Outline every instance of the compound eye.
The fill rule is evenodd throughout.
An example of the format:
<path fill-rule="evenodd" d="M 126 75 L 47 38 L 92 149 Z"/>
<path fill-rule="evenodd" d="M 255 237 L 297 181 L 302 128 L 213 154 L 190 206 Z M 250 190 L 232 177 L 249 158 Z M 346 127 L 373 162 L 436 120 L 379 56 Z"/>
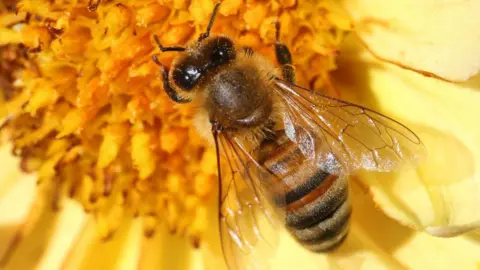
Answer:
<path fill-rule="evenodd" d="M 173 75 L 173 79 L 178 86 L 185 90 L 190 90 L 194 88 L 198 82 L 202 75 L 201 69 L 197 67 L 190 64 L 186 64 L 188 65 L 183 65 L 179 66 L 174 70 Z"/>
<path fill-rule="evenodd" d="M 214 66 L 219 66 L 226 63 L 235 58 L 235 51 L 233 47 L 233 43 L 228 39 L 222 37 L 218 39 L 216 43 L 213 47 L 211 55 L 211 60 Z"/>

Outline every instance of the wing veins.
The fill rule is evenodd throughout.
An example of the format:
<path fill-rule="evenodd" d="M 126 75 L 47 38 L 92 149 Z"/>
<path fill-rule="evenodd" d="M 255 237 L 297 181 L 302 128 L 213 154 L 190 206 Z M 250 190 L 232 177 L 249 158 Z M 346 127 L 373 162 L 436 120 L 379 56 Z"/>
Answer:
<path fill-rule="evenodd" d="M 350 156 L 350 159 L 353 159 L 352 154 L 345 148 L 345 144 L 336 136 L 328 131 L 320 124 L 313 118 L 312 118 L 310 114 L 302 114 L 304 115 L 300 115 L 300 117 L 305 119 L 307 116 L 309 120 L 317 126 L 322 133 L 322 137 L 326 139 L 327 137 L 324 132 L 329 135 L 329 137 L 336 141 L 340 144 L 343 151 L 344 152 Z M 337 155 L 335 153 L 331 147 L 331 144 L 326 140 L 325 140 L 330 153 L 333 154 L 337 161 L 338 160 L 339 160 Z M 299 102 L 294 100 L 290 100 L 290 105 L 294 105 L 298 109 L 299 109 L 298 104 L 302 104 Z"/>
<path fill-rule="evenodd" d="M 394 119 L 390 117 L 377 112 L 362 106 L 358 105 L 319 93 L 315 92 L 311 92 L 310 90 L 297 85 L 292 84 L 277 78 L 277 82 L 278 81 L 282 82 L 276 84 L 281 87 L 278 87 L 284 91 L 285 91 L 285 87 L 288 92 L 301 97 L 314 105 L 316 105 L 308 100 L 303 94 L 283 86 L 281 85 L 283 84 L 296 87 L 305 91 L 319 96 L 325 99 L 333 101 L 338 103 L 341 105 L 329 104 L 324 106 L 337 107 L 341 107 L 341 106 L 345 107 L 349 106 L 361 109 L 365 115 L 374 121 L 379 123 L 386 128 L 394 131 L 400 135 L 414 144 L 420 145 L 421 141 L 419 137 L 410 129 L 401 123 Z M 398 125 L 410 133 L 414 138 L 415 136 L 416 141 L 411 140 L 395 128 L 391 127 L 390 126 L 380 122 L 379 120 L 369 114 L 371 113 L 378 117 L 386 119 Z"/>
<path fill-rule="evenodd" d="M 225 193 L 223 197 L 222 198 L 220 206 L 221 207 L 226 200 L 228 196 L 230 188 L 231 188 L 232 181 L 234 181 L 235 174 L 236 172 L 233 168 L 231 161 L 229 157 L 231 156 L 226 153 L 227 161 L 229 165 L 229 168 L 231 172 L 232 178 L 229 182 Z M 225 147 L 224 142 L 221 136 L 220 141 L 223 149 L 225 149 L 228 147 Z M 222 190 L 219 192 L 223 192 Z M 231 151 L 230 147 L 229 150 Z M 222 179 L 219 180 L 222 181 Z M 228 150 L 223 150 L 226 151 Z M 218 166 L 220 166 L 219 164 Z"/>
<path fill-rule="evenodd" d="M 286 101 L 291 105 L 293 105 L 298 109 L 296 110 L 300 110 L 300 106 L 301 107 L 305 110 L 309 111 L 312 114 L 317 115 L 317 113 L 316 112 L 312 112 L 307 106 L 297 101 L 286 95 L 282 97 L 286 100 L 288 99 L 290 101 Z M 334 132 L 327 124 L 326 127 L 328 128 L 321 127 L 323 126 L 318 123 L 317 124 L 320 128 L 321 129 L 327 131 L 330 136 L 335 138 L 336 136 L 332 133 L 330 132 Z M 316 122 L 310 116 L 310 114 L 306 114 L 312 122 Z M 323 120 L 320 122 L 325 123 Z M 329 131 L 326 130 L 328 129 Z"/>
<path fill-rule="evenodd" d="M 256 236 L 260 238 L 266 243 L 267 243 L 270 248 L 273 248 L 273 245 L 267 241 L 268 240 L 264 238 L 262 234 L 258 228 L 258 225 L 259 223 L 257 219 L 257 215 L 254 212 L 253 208 L 250 208 L 251 213 L 254 219 L 255 225 L 253 229 L 255 233 Z"/>
<path fill-rule="evenodd" d="M 254 182 L 249 170 L 247 170 L 247 167 L 242 158 L 241 159 L 238 151 L 235 147 L 235 146 L 230 139 L 231 138 L 226 138 L 227 141 L 231 147 L 232 151 L 234 152 L 237 157 L 237 158 L 236 162 L 239 162 L 240 162 L 242 166 L 245 170 L 243 170 L 247 172 L 248 177 L 250 180 L 251 181 L 246 181 L 249 186 L 249 188 L 254 190 L 255 191 L 255 195 L 258 196 L 257 192 L 256 194 L 256 190 L 253 185 L 252 187 L 250 184 L 255 184 L 251 182 Z M 236 164 L 237 168 L 240 171 L 244 171 L 240 168 L 237 163 Z"/>
<path fill-rule="evenodd" d="M 349 111 L 344 108 L 348 107 L 352 107 L 357 108 L 351 105 L 342 105 L 340 106 L 336 106 L 341 109 L 348 114 L 355 116 L 365 115 L 368 119 L 375 127 L 376 131 L 371 129 L 371 127 L 370 127 L 361 121 L 358 121 L 361 123 L 366 127 L 373 131 L 376 134 L 380 136 L 382 133 L 377 124 L 370 116 L 368 116 L 363 108 L 359 108 L 361 109 L 361 113 L 356 114 Z M 334 106 L 331 107 L 334 108 Z"/>
<path fill-rule="evenodd" d="M 355 170 L 361 168 L 371 169 L 380 171 L 396 169 L 403 160 L 418 160 L 424 152 L 420 138 L 410 129 L 396 120 L 373 110 L 354 104 L 311 91 L 302 87 L 289 83 L 277 78 L 275 89 L 286 103 L 285 106 L 290 110 L 285 110 L 290 123 L 298 123 L 308 133 L 316 133 L 320 142 L 324 141 L 328 145 L 320 147 L 320 151 L 330 151 L 344 168 Z M 312 114 L 312 111 L 318 112 Z"/>
<path fill-rule="evenodd" d="M 272 248 L 274 247 L 263 237 L 263 236 L 259 229 L 258 224 L 257 216 L 254 211 L 252 206 L 254 205 L 250 204 L 249 205 L 248 209 L 249 209 L 253 218 L 253 223 L 254 221 L 255 225 L 253 229 L 255 233 L 256 236 L 261 239 L 266 243 Z M 260 188 L 257 186 L 259 183 L 253 179 L 250 173 L 250 170 L 247 170 L 248 174 L 249 177 L 253 185 L 253 190 L 255 194 L 255 198 L 256 205 L 260 210 L 264 210 L 265 209 L 262 202 L 258 199 L 259 197 L 258 190 L 256 189 Z M 260 167 L 260 165 L 246 150 L 238 141 L 237 137 L 233 137 L 234 141 L 234 145 L 232 145 L 232 146 L 236 153 L 236 147 L 238 147 L 243 154 L 249 158 L 249 160 L 253 162 L 256 166 Z M 243 161 L 243 159 L 239 159 L 242 163 L 246 169 L 246 165 Z"/>
<path fill-rule="evenodd" d="M 229 140 L 231 139 L 227 139 L 233 150 L 239 158 L 237 159 L 242 163 L 243 167 L 247 173 L 248 177 L 251 181 L 246 181 L 250 188 L 250 189 L 254 191 L 255 197 L 254 199 L 257 204 L 257 205 L 261 210 L 265 209 L 259 199 L 258 188 L 257 183 L 252 176 L 250 170 L 248 170 L 246 165 L 243 160 L 244 159 L 241 159 L 237 149 L 235 146 L 236 145 L 243 153 L 245 155 L 249 158 L 250 161 L 253 161 L 256 166 L 260 166 L 253 157 L 250 156 L 237 140 L 234 136 L 235 142 L 234 140 L 235 144 L 234 144 Z M 239 169 L 241 168 L 236 167 Z"/>

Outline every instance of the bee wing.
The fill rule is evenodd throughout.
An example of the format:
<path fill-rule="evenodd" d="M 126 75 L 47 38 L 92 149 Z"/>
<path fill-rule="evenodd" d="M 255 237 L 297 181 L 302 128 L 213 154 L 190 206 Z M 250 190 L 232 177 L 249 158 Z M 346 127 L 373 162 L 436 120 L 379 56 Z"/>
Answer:
<path fill-rule="evenodd" d="M 316 164 L 323 170 L 333 174 L 348 174 L 360 168 L 373 171 L 392 171 L 398 169 L 407 162 L 415 163 L 425 156 L 425 148 L 422 142 L 410 129 L 393 119 L 367 108 L 323 95 L 276 78 L 274 87 L 285 108 L 282 116 L 286 133 L 290 140 L 296 143 L 306 157 L 310 159 L 315 159 Z"/>
<path fill-rule="evenodd" d="M 238 138 L 230 135 L 226 132 L 219 133 L 213 132 L 217 151 L 217 158 L 220 190 L 219 195 L 219 201 L 220 209 L 219 214 L 222 248 L 229 269 L 243 270 L 258 269 L 268 269 L 268 259 L 275 248 L 277 237 L 274 227 L 278 224 L 280 220 L 284 220 L 284 209 L 275 206 L 273 202 L 274 197 L 281 206 L 283 198 L 277 198 L 271 181 L 276 181 L 275 176 L 262 167 L 247 151 L 243 142 Z"/>

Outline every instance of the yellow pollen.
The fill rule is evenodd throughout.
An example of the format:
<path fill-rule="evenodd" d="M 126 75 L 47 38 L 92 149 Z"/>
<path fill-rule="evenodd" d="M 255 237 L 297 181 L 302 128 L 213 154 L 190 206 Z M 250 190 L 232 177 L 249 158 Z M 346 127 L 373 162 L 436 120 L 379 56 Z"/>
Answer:
<path fill-rule="evenodd" d="M 83 205 L 84 209 L 97 218 L 100 236 L 106 239 L 112 236 L 121 222 L 128 216 L 143 218 L 145 236 L 154 236 L 157 226 L 166 226 L 170 232 L 188 237 L 195 246 L 199 245 L 207 223 L 209 206 L 216 197 L 217 174 L 215 152 L 196 132 L 192 124 L 195 108 L 190 105 L 178 105 L 169 100 L 163 89 L 158 66 L 151 61 L 151 56 L 159 52 L 151 36 L 156 33 L 164 45 L 183 46 L 186 42 L 196 39 L 205 29 L 215 2 L 208 0 L 182 1 L 162 1 L 148 0 L 116 2 L 101 1 L 98 7 L 88 8 L 88 1 L 38 1 L 24 0 L 18 2 L 16 10 L 0 9 L 0 119 L 2 139 L 12 143 L 14 148 L 13 154 L 20 157 L 23 171 L 38 173 L 38 185 L 53 187 L 52 201 L 60 203 L 62 198 L 71 197 Z M 236 0 L 224 0 L 211 32 L 228 35 L 241 46 L 248 46 L 275 61 L 272 44 L 275 40 L 274 20 L 280 21 L 281 27 L 280 37 L 292 51 L 297 75 L 297 83 L 307 87 L 322 88 L 331 94 L 335 92 L 329 81 L 329 72 L 334 69 L 338 47 L 350 25 L 346 16 L 332 0 L 315 1 L 306 3 L 289 0 L 270 1 Z M 159 55 L 159 60 L 169 67 L 176 53 L 168 52 Z"/>

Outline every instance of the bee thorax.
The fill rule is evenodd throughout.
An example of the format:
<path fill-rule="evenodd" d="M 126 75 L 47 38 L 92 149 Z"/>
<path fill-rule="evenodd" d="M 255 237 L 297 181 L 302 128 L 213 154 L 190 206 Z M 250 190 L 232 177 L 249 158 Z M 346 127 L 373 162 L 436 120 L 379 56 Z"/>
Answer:
<path fill-rule="evenodd" d="M 268 88 L 258 77 L 255 70 L 250 70 L 239 68 L 228 68 L 215 75 L 207 86 L 206 102 L 209 113 L 210 120 L 214 120 L 224 127 L 234 128 L 241 127 L 252 127 L 260 125 L 267 121 L 272 111 L 272 103 L 268 96 Z"/>

